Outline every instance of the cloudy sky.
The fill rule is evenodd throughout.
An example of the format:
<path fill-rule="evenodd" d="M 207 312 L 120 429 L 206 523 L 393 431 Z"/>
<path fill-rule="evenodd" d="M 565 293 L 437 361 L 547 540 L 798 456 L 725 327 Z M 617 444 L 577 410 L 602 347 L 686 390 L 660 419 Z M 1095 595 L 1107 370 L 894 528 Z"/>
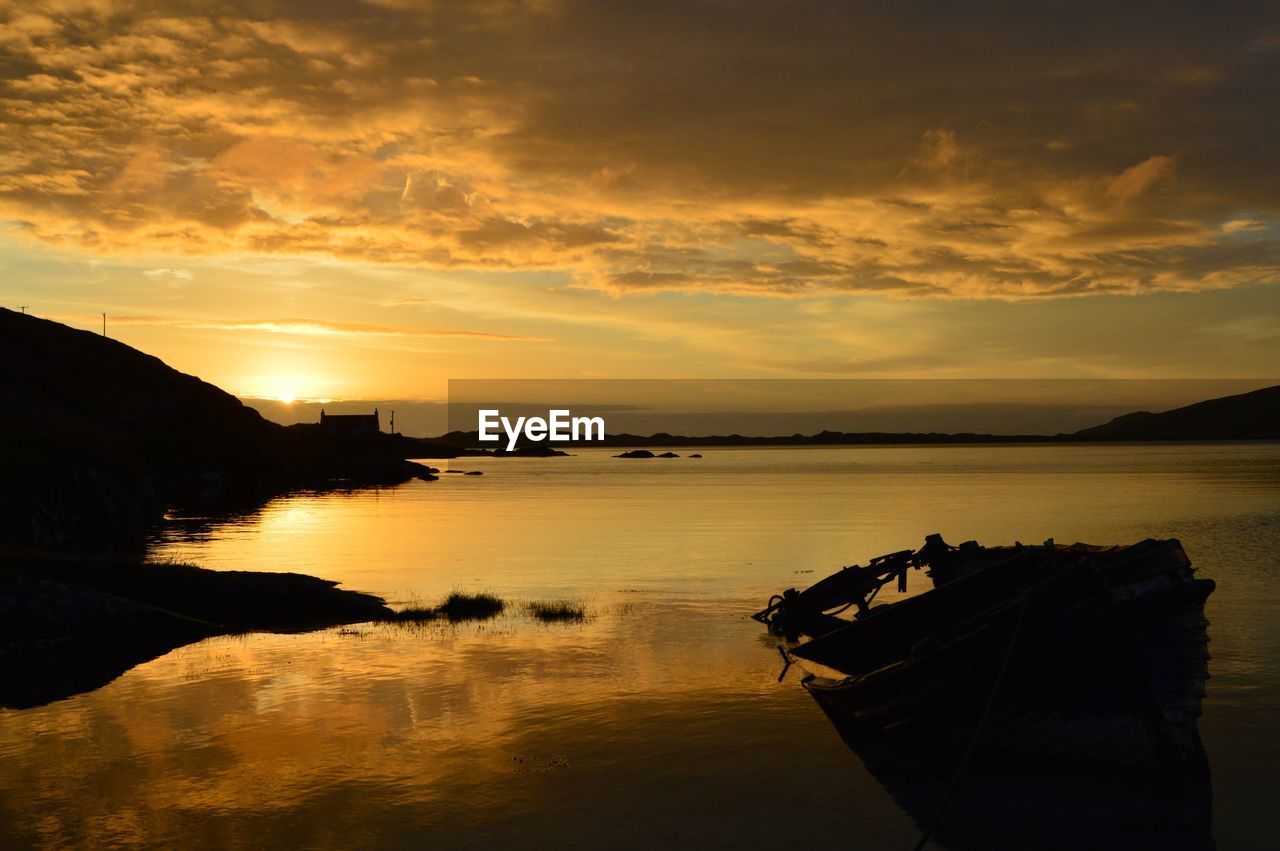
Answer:
<path fill-rule="evenodd" d="M 1280 15 L 1274 2 L 1179 9 L 1169 4 L 598 2 L 155 2 L 3 0 L 0 5 L 0 304 L 91 328 L 107 313 L 110 334 L 244 396 L 439 399 L 450 377 L 1275 377 L 1280 371 Z"/>

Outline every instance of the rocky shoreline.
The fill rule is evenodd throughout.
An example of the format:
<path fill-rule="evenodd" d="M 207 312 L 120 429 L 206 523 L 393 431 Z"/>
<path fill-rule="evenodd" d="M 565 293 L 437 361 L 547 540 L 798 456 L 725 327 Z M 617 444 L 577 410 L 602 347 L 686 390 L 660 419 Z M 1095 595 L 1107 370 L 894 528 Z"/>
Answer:
<path fill-rule="evenodd" d="M 120 558 L 99 558 L 31 553 L 0 556 L 0 707 L 27 708 L 103 686 L 132 667 L 187 644 L 212 636 L 256 631 L 295 632 L 353 623 L 393 619 L 395 614 L 380 597 L 339 588 L 338 583 L 301 574 L 210 570 L 183 564 L 152 563 Z"/>
<path fill-rule="evenodd" d="M 412 479 L 433 480 L 436 470 L 406 459 L 459 456 L 462 450 L 382 432 L 352 434 L 330 433 L 316 423 L 286 427 L 267 421 L 227 392 L 117 341 L 39 318 L 0 309 L 0 432 L 0 441 L 9 451 L 0 470 L 0 546 L 101 552 L 138 550 L 146 532 L 170 509 L 210 506 L 217 510 L 246 510 L 290 491 L 399 485 Z"/>

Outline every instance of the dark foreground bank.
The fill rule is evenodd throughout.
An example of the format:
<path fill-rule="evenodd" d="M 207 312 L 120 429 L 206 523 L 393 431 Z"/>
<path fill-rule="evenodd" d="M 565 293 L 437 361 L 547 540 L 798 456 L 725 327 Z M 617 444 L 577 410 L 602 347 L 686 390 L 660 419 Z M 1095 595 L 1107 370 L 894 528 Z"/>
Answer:
<path fill-rule="evenodd" d="M 189 565 L 37 554 L 17 554 L 0 557 L 0 706 L 23 709 L 103 686 L 130 668 L 189 643 L 217 635 L 252 631 L 295 632 L 350 623 L 392 619 L 396 614 L 377 596 L 337 588 L 338 583 L 300 574 L 208 570 Z"/>

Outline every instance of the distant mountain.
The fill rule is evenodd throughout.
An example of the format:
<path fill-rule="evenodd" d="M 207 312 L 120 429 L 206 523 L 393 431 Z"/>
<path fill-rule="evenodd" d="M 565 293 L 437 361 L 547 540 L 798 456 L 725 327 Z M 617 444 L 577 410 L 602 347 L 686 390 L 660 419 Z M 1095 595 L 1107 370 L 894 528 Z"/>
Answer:
<path fill-rule="evenodd" d="M 1103 424 L 1075 432 L 1071 438 L 1097 441 L 1116 440 L 1197 440 L 1280 439 L 1280 385 L 1245 393 L 1204 401 L 1161 413 L 1139 412 L 1123 415 Z"/>
<path fill-rule="evenodd" d="M 142 530 L 172 505 L 207 500 L 251 502 L 297 487 L 322 487 L 339 480 L 353 485 L 400 482 L 429 470 L 402 460 L 427 454 L 390 435 L 372 434 L 353 441 L 321 433 L 317 427 L 285 427 L 269 422 L 226 392 L 115 340 L 0 308 L 0 440 L 7 451 L 0 473 L 0 546 L 102 546 L 141 539 Z"/>
<path fill-rule="evenodd" d="M 1269 388 L 1197 403 L 1163 413 L 1137 412 L 1117 417 L 1104 424 L 1067 434 L 1006 434 L 919 432 L 846 432 L 826 430 L 811 434 L 775 435 L 683 435 L 660 432 L 648 435 L 621 433 L 607 434 L 603 441 L 556 444 L 563 446 L 597 447 L 790 446 L 996 444 L 1118 441 L 1280 439 L 1280 385 Z M 482 447 L 476 431 L 453 431 L 432 439 L 437 443 L 466 448 Z"/>

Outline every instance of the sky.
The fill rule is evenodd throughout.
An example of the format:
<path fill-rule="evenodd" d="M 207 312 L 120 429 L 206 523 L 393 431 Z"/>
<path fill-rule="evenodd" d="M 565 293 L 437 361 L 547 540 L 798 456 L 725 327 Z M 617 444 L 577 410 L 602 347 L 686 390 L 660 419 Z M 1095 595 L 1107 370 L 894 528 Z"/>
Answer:
<path fill-rule="evenodd" d="M 117 2 L 113 0 L 0 0 L 0 304 L 79 326 L 107 333 L 242 396 L 284 400 L 441 400 L 455 378 L 1270 378 L 1280 375 L 1280 13 L 1275 3 L 1211 4 L 599 2 Z"/>

